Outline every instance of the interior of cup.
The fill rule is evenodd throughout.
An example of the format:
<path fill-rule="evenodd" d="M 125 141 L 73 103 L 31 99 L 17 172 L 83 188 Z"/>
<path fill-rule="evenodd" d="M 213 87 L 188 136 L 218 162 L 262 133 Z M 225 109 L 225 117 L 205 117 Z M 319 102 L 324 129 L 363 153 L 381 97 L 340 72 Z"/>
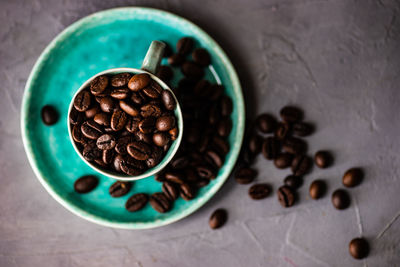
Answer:
<path fill-rule="evenodd" d="M 183 119 L 181 109 L 178 101 L 172 90 L 163 81 L 153 74 L 146 71 L 140 69 L 128 68 L 116 68 L 114 69 L 110 69 L 99 73 L 93 76 L 84 83 L 77 91 L 72 98 L 69 106 L 67 122 L 68 126 L 68 132 L 70 140 L 76 152 L 85 163 L 93 169 L 98 172 L 106 176 L 116 179 L 124 181 L 128 181 L 137 180 L 149 177 L 161 171 L 171 160 L 174 156 L 178 149 L 182 139 L 183 133 Z M 172 143 L 169 149 L 159 164 L 154 167 L 147 170 L 143 173 L 139 175 L 135 176 L 131 176 L 126 174 L 114 172 L 109 170 L 104 169 L 86 160 L 81 153 L 75 143 L 72 137 L 72 131 L 71 126 L 69 122 L 69 118 L 71 111 L 73 108 L 73 103 L 75 98 L 78 93 L 88 87 L 93 79 L 101 75 L 113 75 L 125 72 L 135 74 L 142 73 L 146 73 L 150 75 L 152 79 L 156 81 L 164 90 L 169 90 L 172 94 L 177 104 L 175 109 L 174 114 L 177 119 L 177 125 L 179 130 L 177 138 Z"/>

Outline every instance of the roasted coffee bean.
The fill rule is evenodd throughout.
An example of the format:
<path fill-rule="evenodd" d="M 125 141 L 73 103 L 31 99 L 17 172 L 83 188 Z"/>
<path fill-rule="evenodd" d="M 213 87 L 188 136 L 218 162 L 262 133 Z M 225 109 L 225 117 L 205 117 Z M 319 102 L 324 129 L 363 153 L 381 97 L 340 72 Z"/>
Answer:
<path fill-rule="evenodd" d="M 100 158 L 102 155 L 102 154 L 101 150 L 99 150 L 94 142 L 92 143 L 90 143 L 85 146 L 82 152 L 83 157 L 88 161 L 91 162 L 95 160 L 96 159 Z"/>
<path fill-rule="evenodd" d="M 217 128 L 218 134 L 222 137 L 227 137 L 231 133 L 232 127 L 232 122 L 230 118 L 226 118 L 222 120 L 221 120 L 218 125 Z"/>
<path fill-rule="evenodd" d="M 172 205 L 170 201 L 167 196 L 163 193 L 158 192 L 160 193 L 155 193 L 151 195 L 150 200 L 150 204 L 153 208 L 155 210 L 160 213 L 164 213 L 170 210 Z"/>
<path fill-rule="evenodd" d="M 74 108 L 79 111 L 82 112 L 88 109 L 91 103 L 91 97 L 88 91 L 84 90 L 80 92 L 79 92 L 74 99 Z"/>
<path fill-rule="evenodd" d="M 349 244 L 349 251 L 351 256 L 356 259 L 362 259 L 367 257 L 369 253 L 369 245 L 367 241 L 363 238 L 354 238 Z"/>
<path fill-rule="evenodd" d="M 164 176 L 166 180 L 177 184 L 181 184 L 184 183 L 184 177 L 182 172 L 174 171 L 169 171 L 165 172 Z"/>
<path fill-rule="evenodd" d="M 110 186 L 109 190 L 109 194 L 114 198 L 123 196 L 127 194 L 130 190 L 132 184 L 130 182 L 118 181 L 117 181 Z"/>
<path fill-rule="evenodd" d="M 211 85 L 210 92 L 210 97 L 209 95 L 210 100 L 215 101 L 221 97 L 224 91 L 225 90 L 223 85 L 217 84 L 213 84 L 215 85 Z"/>
<path fill-rule="evenodd" d="M 205 152 L 206 158 L 207 161 L 213 166 L 219 169 L 220 168 L 222 167 L 224 162 L 224 158 L 221 156 L 215 151 L 210 149 Z"/>
<path fill-rule="evenodd" d="M 226 210 L 222 209 L 218 209 L 214 211 L 210 217 L 209 221 L 209 225 L 211 229 L 217 229 L 221 227 L 226 223 L 228 216 Z"/>
<path fill-rule="evenodd" d="M 146 87 L 150 84 L 151 80 L 150 76 L 148 74 L 144 73 L 134 75 L 129 81 L 128 84 L 128 88 L 133 91 L 138 91 Z"/>
<path fill-rule="evenodd" d="M 94 116 L 93 120 L 100 125 L 108 127 L 110 126 L 110 122 L 111 120 L 109 115 L 105 113 L 99 113 Z"/>
<path fill-rule="evenodd" d="M 194 187 L 187 183 L 184 183 L 180 185 L 180 195 L 184 200 L 188 201 L 194 198 L 195 198 L 195 192 L 196 194 Z"/>
<path fill-rule="evenodd" d="M 290 132 L 290 125 L 287 123 L 278 123 L 278 124 L 275 131 L 275 137 L 279 139 L 280 140 L 284 140 L 289 136 Z"/>
<path fill-rule="evenodd" d="M 74 125 L 74 126 L 72 130 L 72 137 L 75 142 L 82 143 L 84 142 L 84 137 L 81 131 L 81 126 L 79 125 Z"/>
<path fill-rule="evenodd" d="M 162 114 L 160 107 L 154 104 L 146 104 L 141 107 L 141 111 L 140 113 L 142 117 L 157 117 L 161 116 L 161 112 Z"/>
<path fill-rule="evenodd" d="M 303 175 L 308 173 L 310 170 L 312 166 L 312 160 L 308 156 L 302 155 L 298 155 L 300 156 L 297 156 L 293 159 L 291 167 L 292 173 L 296 176 L 303 176 Z"/>
<path fill-rule="evenodd" d="M 175 200 L 179 197 L 179 193 L 180 193 L 178 188 L 177 185 L 171 182 L 167 181 L 165 181 L 164 183 L 163 181 L 162 190 L 163 192 L 167 197 L 170 201 L 174 201 Z"/>
<path fill-rule="evenodd" d="M 115 146 L 115 150 L 118 154 L 125 155 L 127 154 L 127 145 L 133 141 L 131 136 L 123 136 L 125 137 L 120 137 L 117 141 L 116 145 Z"/>
<path fill-rule="evenodd" d="M 147 204 L 148 200 L 148 195 L 144 193 L 138 193 L 133 195 L 126 201 L 125 207 L 128 211 L 133 212 L 140 210 Z"/>
<path fill-rule="evenodd" d="M 186 77 L 190 79 L 197 80 L 201 79 L 204 75 L 204 71 L 200 66 L 195 63 L 190 61 L 187 61 L 183 63 L 181 69 L 182 72 L 185 76 Z"/>
<path fill-rule="evenodd" d="M 254 182 L 253 181 L 257 175 L 257 171 L 254 169 L 247 167 L 243 167 L 236 171 L 235 176 L 235 181 L 240 184 L 248 184 L 252 182 Z"/>
<path fill-rule="evenodd" d="M 193 184 L 197 182 L 199 179 L 199 178 L 196 173 L 194 169 L 195 168 L 189 167 L 187 167 L 184 172 L 185 172 L 185 178 L 186 176 L 185 180 L 189 183 Z"/>
<path fill-rule="evenodd" d="M 110 123 L 111 128 L 115 131 L 118 131 L 122 129 L 125 125 L 128 118 L 126 113 L 125 112 L 118 109 L 114 111 L 111 118 L 111 125 Z"/>
<path fill-rule="evenodd" d="M 103 150 L 102 155 L 102 159 L 105 164 L 111 164 L 113 162 L 113 158 L 115 153 L 114 150 Z"/>
<path fill-rule="evenodd" d="M 103 97 L 100 102 L 100 107 L 103 112 L 109 113 L 113 112 L 115 108 L 115 104 L 114 100 L 110 97 Z"/>
<path fill-rule="evenodd" d="M 156 74 L 156 76 L 160 78 L 161 80 L 165 82 L 169 82 L 173 77 L 174 74 L 172 69 L 169 66 L 163 65 L 161 66 L 160 66 Z"/>
<path fill-rule="evenodd" d="M 200 178 L 212 180 L 216 178 L 216 174 L 214 170 L 214 169 L 209 166 L 205 164 L 202 164 L 195 167 L 196 171 L 196 173 Z"/>
<path fill-rule="evenodd" d="M 274 160 L 274 164 L 277 168 L 282 169 L 290 167 L 293 159 L 293 155 L 289 153 L 280 153 Z"/>
<path fill-rule="evenodd" d="M 98 183 L 98 179 L 96 176 L 90 175 L 85 175 L 87 176 L 83 176 L 76 180 L 74 184 L 74 188 L 75 192 L 80 193 L 87 193 L 91 191 L 97 187 Z"/>
<path fill-rule="evenodd" d="M 176 101 L 173 95 L 172 95 L 171 91 L 167 90 L 163 90 L 161 96 L 162 102 L 165 108 L 165 109 L 170 110 L 174 110 L 176 107 Z"/>
<path fill-rule="evenodd" d="M 200 48 L 198 48 L 194 50 L 192 54 L 193 61 L 197 64 L 203 67 L 207 67 L 211 62 L 211 58 L 209 54 L 206 49 Z"/>
<path fill-rule="evenodd" d="M 218 136 L 214 136 L 212 140 L 212 145 L 221 155 L 225 155 L 229 152 L 230 148 L 230 146 L 228 142 L 224 139 Z"/>
<path fill-rule="evenodd" d="M 131 157 L 132 157 L 137 160 L 141 160 L 141 161 L 145 160 L 149 158 L 152 152 L 151 147 L 145 143 L 143 142 L 132 142 L 127 145 L 127 151 Z"/>
<path fill-rule="evenodd" d="M 329 152 L 325 151 L 319 151 L 315 154 L 314 159 L 314 161 L 316 165 L 320 168 L 326 168 L 330 166 L 332 164 L 333 158 Z"/>
<path fill-rule="evenodd" d="M 168 132 L 170 135 L 170 137 L 172 141 L 176 140 L 178 136 L 179 132 L 178 128 L 176 127 L 174 128 L 168 131 L 170 132 Z"/>
<path fill-rule="evenodd" d="M 289 153 L 297 155 L 303 154 L 306 152 L 307 148 L 307 144 L 301 139 L 293 137 L 289 137 L 285 139 L 283 143 L 283 150 Z"/>
<path fill-rule="evenodd" d="M 186 168 L 188 166 L 189 162 L 189 161 L 188 157 L 184 156 L 176 156 L 171 160 L 170 164 L 171 168 L 175 170 L 182 169 Z"/>
<path fill-rule="evenodd" d="M 129 102 L 124 100 L 120 100 L 119 103 L 119 107 L 125 112 L 129 115 L 133 117 L 134 117 L 139 115 L 139 110 L 132 104 L 134 103 L 129 103 Z"/>
<path fill-rule="evenodd" d="M 97 106 L 94 106 L 86 110 L 85 113 L 86 118 L 90 119 L 94 117 L 96 114 L 100 112 L 100 108 L 96 105 Z"/>
<path fill-rule="evenodd" d="M 270 133 L 274 132 L 277 124 L 275 118 L 268 114 L 260 114 L 256 119 L 256 125 L 259 131 L 260 131 L 263 133 Z"/>
<path fill-rule="evenodd" d="M 298 123 L 294 123 L 292 127 L 292 130 L 295 135 L 303 137 L 308 136 L 313 133 L 314 129 L 313 125 L 310 124 L 305 122 L 296 122 Z"/>
<path fill-rule="evenodd" d="M 173 116 L 162 116 L 158 118 L 156 122 L 156 127 L 158 131 L 168 131 L 173 128 L 175 127 L 175 117 Z"/>
<path fill-rule="evenodd" d="M 73 107 L 71 110 L 69 118 L 69 120 L 72 125 L 81 124 L 83 122 L 84 118 L 83 114 L 82 113 L 78 111 Z M 42 120 L 46 123 L 44 120 L 43 115 L 42 113 Z M 43 113 L 43 108 L 42 111 Z"/>
<path fill-rule="evenodd" d="M 294 189 L 297 189 L 302 185 L 303 181 L 302 177 L 300 176 L 289 175 L 284 179 L 284 183 L 285 185 L 290 187 Z"/>
<path fill-rule="evenodd" d="M 146 161 L 146 164 L 148 168 L 152 168 L 156 166 L 156 165 L 160 163 L 163 155 L 163 150 L 160 148 L 156 146 L 152 147 L 152 153 Z"/>
<path fill-rule="evenodd" d="M 254 155 L 258 155 L 261 152 L 263 141 L 262 137 L 256 133 L 253 133 L 250 137 L 250 138 L 248 142 L 248 148 L 250 152 Z"/>
<path fill-rule="evenodd" d="M 94 163 L 100 166 L 101 167 L 105 167 L 103 168 L 107 167 L 107 164 L 104 163 L 102 159 L 103 158 L 98 158 L 94 160 Z"/>
<path fill-rule="evenodd" d="M 139 129 L 139 124 L 141 120 L 140 117 L 132 117 L 128 119 L 126 125 L 125 123 L 125 128 L 128 132 L 133 133 Z"/>
<path fill-rule="evenodd" d="M 240 156 L 240 160 L 247 165 L 249 165 L 253 164 L 254 160 L 256 156 L 256 155 L 251 152 L 249 148 L 244 147 L 241 152 Z"/>
<path fill-rule="evenodd" d="M 299 108 L 291 106 L 286 106 L 282 108 L 280 112 L 280 115 L 283 120 L 288 123 L 293 123 L 301 121 L 303 117 L 303 113 Z"/>
<path fill-rule="evenodd" d="M 108 134 L 103 134 L 105 135 L 100 136 L 97 140 L 96 144 L 99 149 L 104 150 L 109 150 L 114 148 L 116 143 L 115 140 L 115 139 L 112 135 Z"/>
<path fill-rule="evenodd" d="M 126 86 L 131 78 L 133 76 L 129 73 L 121 73 L 114 75 L 111 79 L 111 85 L 114 87 L 119 87 Z"/>
<path fill-rule="evenodd" d="M 123 88 L 119 88 L 113 89 L 110 95 L 113 98 L 120 100 L 126 99 L 129 95 L 130 91 L 128 88 L 124 87 Z"/>
<path fill-rule="evenodd" d="M 140 174 L 143 173 L 144 165 L 143 163 L 137 160 L 130 157 L 126 157 L 121 160 L 120 165 L 121 170 L 125 173 L 132 176 L 135 176 Z"/>
<path fill-rule="evenodd" d="M 134 92 L 132 92 L 131 97 L 132 102 L 137 105 L 142 105 L 146 100 L 146 99 L 142 94 Z"/>
<path fill-rule="evenodd" d="M 271 190 L 271 189 L 270 185 L 263 183 L 259 184 L 256 184 L 250 187 L 248 191 L 249 196 L 253 199 L 256 200 L 264 199 L 265 198 L 270 194 Z"/>
<path fill-rule="evenodd" d="M 206 186 L 210 183 L 210 180 L 202 178 L 200 179 L 199 179 L 194 183 L 197 188 L 205 187 Z"/>
<path fill-rule="evenodd" d="M 139 122 L 138 127 L 141 132 L 145 134 L 148 134 L 153 132 L 155 127 L 156 121 L 157 120 L 153 117 L 147 117 L 145 118 Z"/>
<path fill-rule="evenodd" d="M 274 137 L 269 137 L 265 139 L 262 146 L 262 152 L 265 158 L 269 160 L 275 159 L 278 155 L 280 151 L 280 143 L 278 139 Z"/>
<path fill-rule="evenodd" d="M 293 205 L 295 201 L 295 196 L 294 192 L 292 188 L 285 185 L 279 188 L 277 193 L 278 197 L 278 199 L 281 205 L 286 208 L 289 207 L 293 206 Z"/>
<path fill-rule="evenodd" d="M 81 131 L 84 136 L 90 139 L 95 140 L 102 134 L 102 129 L 100 125 L 93 121 L 85 121 L 81 126 Z"/>
<path fill-rule="evenodd" d="M 363 173 L 362 169 L 358 168 L 352 168 L 348 170 L 347 170 L 344 175 L 342 179 L 342 182 L 344 186 L 349 187 L 354 187 L 358 185 L 362 182 L 364 174 Z"/>
<path fill-rule="evenodd" d="M 59 115 L 56 109 L 53 107 L 49 105 L 47 105 L 43 107 L 41 111 L 41 117 L 44 124 L 48 125 L 52 125 L 56 123 L 58 121 Z"/>
<path fill-rule="evenodd" d="M 113 166 L 116 171 L 119 172 L 121 171 L 121 165 L 120 165 L 123 160 L 123 157 L 121 155 L 117 155 L 114 159 L 113 162 Z M 103 151 L 104 154 L 107 151 Z M 104 162 L 104 157 L 103 160 Z"/>
<path fill-rule="evenodd" d="M 342 189 L 338 189 L 332 193 L 332 203 L 335 208 L 340 210 L 348 208 L 350 205 L 350 197 L 346 191 Z"/>
<path fill-rule="evenodd" d="M 142 141 L 148 144 L 152 144 L 153 140 L 152 138 L 153 138 L 151 134 L 144 134 L 144 133 L 140 131 L 136 131 L 135 134 L 135 139 L 138 141 Z"/>
<path fill-rule="evenodd" d="M 225 117 L 230 115 L 231 114 L 233 110 L 233 106 L 231 98 L 227 96 L 223 96 L 221 99 L 220 103 L 221 111 L 221 115 Z"/>
<path fill-rule="evenodd" d="M 188 55 L 192 50 L 194 46 L 194 41 L 192 38 L 188 37 L 184 37 L 180 39 L 179 39 L 176 46 L 178 53 L 182 55 Z"/>
<path fill-rule="evenodd" d="M 103 75 L 101 76 L 99 76 L 92 80 L 90 84 L 90 90 L 92 94 L 96 96 L 102 93 L 107 87 L 109 83 L 109 79 L 107 76 Z"/>
<path fill-rule="evenodd" d="M 183 55 L 179 54 L 175 54 L 171 55 L 168 59 L 168 63 L 172 66 L 179 66 L 183 63 L 185 59 Z"/>
<path fill-rule="evenodd" d="M 154 134 L 153 135 L 153 143 L 158 146 L 161 147 L 163 147 L 169 143 L 170 139 L 170 138 L 169 134 L 163 132 L 159 132 Z"/>
<path fill-rule="evenodd" d="M 309 189 L 309 194 L 312 199 L 318 199 L 324 196 L 326 191 L 326 184 L 324 181 L 320 180 L 316 180 L 312 182 Z"/>

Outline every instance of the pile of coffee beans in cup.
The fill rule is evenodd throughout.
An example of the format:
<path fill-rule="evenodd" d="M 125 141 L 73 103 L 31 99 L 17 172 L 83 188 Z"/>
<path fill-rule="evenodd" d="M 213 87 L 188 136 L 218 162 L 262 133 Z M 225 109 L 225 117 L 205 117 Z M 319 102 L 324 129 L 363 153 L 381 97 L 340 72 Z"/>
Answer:
<path fill-rule="evenodd" d="M 176 102 L 172 92 L 164 89 L 146 73 L 119 73 L 114 75 L 101 75 L 94 78 L 88 87 L 83 89 L 75 96 L 69 118 L 72 137 L 77 147 L 84 159 L 102 169 L 118 173 L 122 173 L 133 176 L 138 175 L 155 166 L 161 161 L 171 144 L 177 137 L 179 131 L 174 113 Z"/>

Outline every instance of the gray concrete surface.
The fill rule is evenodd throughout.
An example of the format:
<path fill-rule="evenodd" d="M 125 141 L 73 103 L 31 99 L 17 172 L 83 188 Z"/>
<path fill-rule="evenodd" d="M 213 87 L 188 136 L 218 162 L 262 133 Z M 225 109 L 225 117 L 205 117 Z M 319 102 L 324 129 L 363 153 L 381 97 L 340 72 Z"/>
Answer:
<path fill-rule="evenodd" d="M 151 1 L 133 1 L 111 0 L 104 1 L 0 0 L 0 7 L 0 204 L 0 266 L 266 266 L 400 266 L 400 166 L 400 112 L 399 1 L 379 0 L 375 1 L 327 0 L 270 0 L 236 1 L 220 0 L 189 1 L 177 0 Z M 98 10 L 128 5 L 149 6 L 169 10 L 194 21 L 215 37 L 232 59 L 240 75 L 250 114 L 258 112 L 277 112 L 280 107 L 288 103 L 298 104 L 305 109 L 307 119 L 317 124 L 318 132 L 310 138 L 310 151 L 314 152 L 318 149 L 331 149 L 336 156 L 335 166 L 325 171 L 316 170 L 306 178 L 305 184 L 301 189 L 301 202 L 293 208 L 284 209 L 279 206 L 275 194 L 266 200 L 253 202 L 246 196 L 248 186 L 238 186 L 230 179 L 218 194 L 198 212 L 180 222 L 154 230 L 138 231 L 115 230 L 95 225 L 73 215 L 51 198 L 36 180 L 25 156 L 20 135 L 19 114 L 24 85 L 34 63 L 45 46 L 63 29 L 78 19 Z M 340 185 L 342 173 L 351 166 L 360 166 L 366 169 L 366 179 L 362 185 L 351 190 L 352 204 L 349 209 L 339 212 L 332 207 L 329 196 L 315 202 L 307 197 L 308 186 L 315 177 L 328 180 L 329 194 Z M 371 244 L 371 254 L 366 260 L 356 261 L 348 255 L 348 244 L 352 237 L 365 236 Z M 257 165 L 260 170 L 258 181 L 270 182 L 276 189 L 288 172 L 275 170 L 272 164 L 259 158 Z M 210 213 L 217 207 L 225 207 L 229 212 L 229 223 L 219 231 L 210 230 L 207 223 Z"/>

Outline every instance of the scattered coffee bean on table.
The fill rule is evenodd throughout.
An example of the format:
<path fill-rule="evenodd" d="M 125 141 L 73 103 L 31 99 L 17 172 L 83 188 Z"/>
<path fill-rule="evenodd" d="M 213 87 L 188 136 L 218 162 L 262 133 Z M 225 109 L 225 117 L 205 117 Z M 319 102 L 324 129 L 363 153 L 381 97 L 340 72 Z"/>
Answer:
<path fill-rule="evenodd" d="M 42 109 L 41 112 L 41 116 L 43 123 L 49 126 L 54 124 L 58 121 L 59 117 L 59 115 L 57 111 L 54 107 L 49 105 L 45 105 Z"/>
<path fill-rule="evenodd" d="M 364 174 L 363 173 L 362 169 L 358 168 L 352 168 L 345 172 L 345 173 L 342 179 L 342 182 L 344 186 L 349 187 L 354 187 L 358 185 L 362 182 Z"/>
<path fill-rule="evenodd" d="M 240 184 L 248 184 L 252 182 L 254 182 L 253 181 L 257 175 L 257 171 L 254 169 L 246 167 L 242 167 L 244 168 L 241 168 L 236 171 L 235 178 L 236 182 Z"/>
<path fill-rule="evenodd" d="M 261 184 L 256 184 L 250 187 L 248 193 L 251 198 L 255 200 L 258 200 L 266 198 L 270 193 L 271 191 L 271 186 L 265 183 L 259 183 Z"/>
<path fill-rule="evenodd" d="M 320 180 L 316 180 L 312 182 L 309 189 L 309 193 L 311 198 L 316 200 L 324 196 L 324 195 L 326 191 L 326 184 L 324 181 Z"/>
<path fill-rule="evenodd" d="M 337 190 L 333 192 L 332 197 L 332 203 L 335 208 L 340 210 L 348 208 L 350 205 L 350 197 L 346 190 L 341 189 L 337 189 Z"/>
<path fill-rule="evenodd" d="M 303 181 L 302 177 L 301 176 L 289 175 L 284 180 L 284 184 L 294 189 L 297 189 L 302 185 Z"/>
<path fill-rule="evenodd" d="M 221 227 L 226 223 L 228 216 L 226 210 L 222 209 L 218 209 L 214 211 L 210 217 L 209 221 L 209 225 L 211 229 L 217 229 Z"/>
<path fill-rule="evenodd" d="M 286 186 L 281 186 L 278 190 L 278 199 L 281 205 L 286 208 L 289 207 L 293 206 L 295 201 L 295 194 L 292 188 L 288 186 L 284 185 Z"/>
<path fill-rule="evenodd" d="M 352 257 L 356 259 L 362 259 L 367 257 L 369 253 L 369 245 L 367 241 L 363 238 L 354 238 L 349 244 L 349 251 Z"/>
<path fill-rule="evenodd" d="M 263 133 L 273 133 L 275 130 L 277 123 L 274 117 L 268 114 L 260 114 L 256 119 L 256 123 L 258 130 L 262 132 Z"/>
<path fill-rule="evenodd" d="M 327 151 L 317 151 L 314 157 L 314 161 L 316 165 L 320 168 L 325 168 L 329 167 L 332 163 L 333 159 L 331 154 Z"/>
<path fill-rule="evenodd" d="M 87 176 L 83 176 L 76 180 L 74 184 L 74 190 L 78 193 L 82 193 L 80 194 L 87 193 L 88 193 L 94 189 L 95 189 L 98 184 L 98 179 L 96 176 L 90 175 L 85 175 Z"/>

